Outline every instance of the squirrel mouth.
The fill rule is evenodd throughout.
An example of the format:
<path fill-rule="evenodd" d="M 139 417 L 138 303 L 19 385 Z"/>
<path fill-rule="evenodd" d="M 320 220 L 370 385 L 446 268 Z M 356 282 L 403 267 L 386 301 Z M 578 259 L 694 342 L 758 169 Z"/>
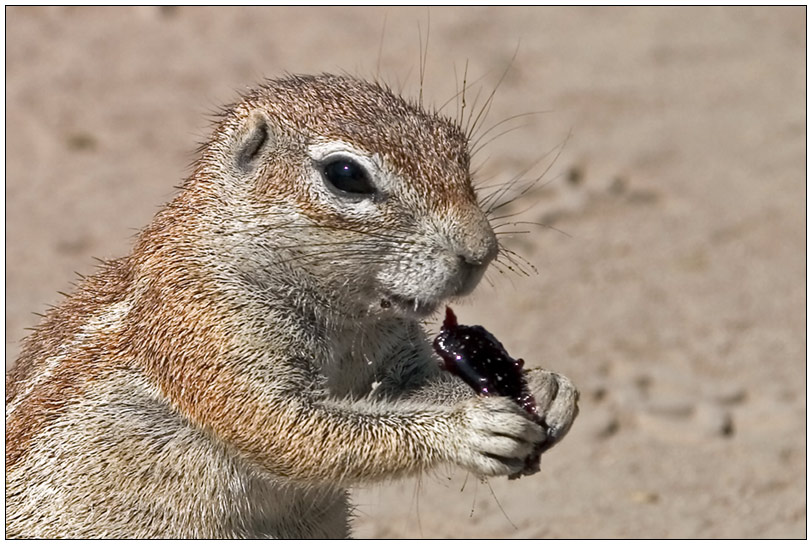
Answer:
<path fill-rule="evenodd" d="M 415 298 L 411 298 L 391 293 L 386 293 L 381 299 L 380 304 L 381 308 L 388 309 L 394 306 L 398 309 L 406 313 L 420 317 L 424 317 L 430 315 L 436 310 L 438 303 L 431 301 L 422 301 Z"/>

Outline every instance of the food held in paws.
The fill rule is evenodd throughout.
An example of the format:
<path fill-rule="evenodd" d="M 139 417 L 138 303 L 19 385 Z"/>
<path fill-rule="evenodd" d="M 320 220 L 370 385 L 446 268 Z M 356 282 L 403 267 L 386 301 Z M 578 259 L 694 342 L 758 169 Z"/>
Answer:
<path fill-rule="evenodd" d="M 446 317 L 440 332 L 434 341 L 434 349 L 443 359 L 443 368 L 459 377 L 481 395 L 498 395 L 510 397 L 533 417 L 538 418 L 535 401 L 522 375 L 523 359 L 513 360 L 499 341 L 482 326 L 471 326 L 459 325 L 452 309 L 446 308 Z"/>

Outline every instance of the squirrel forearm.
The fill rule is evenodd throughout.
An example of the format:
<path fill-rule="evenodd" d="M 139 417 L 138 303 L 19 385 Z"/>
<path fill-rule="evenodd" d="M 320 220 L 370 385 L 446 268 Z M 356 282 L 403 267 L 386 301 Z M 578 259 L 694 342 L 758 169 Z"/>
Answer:
<path fill-rule="evenodd" d="M 212 427 L 227 442 L 236 447 L 254 462 L 276 475 L 298 481 L 340 483 L 347 485 L 415 473 L 448 460 L 444 439 L 452 435 L 449 428 L 454 425 L 454 412 L 449 408 L 419 403 L 380 404 L 365 402 L 355 403 L 309 399 L 303 395 L 296 398 L 256 399 L 230 408 Z"/>

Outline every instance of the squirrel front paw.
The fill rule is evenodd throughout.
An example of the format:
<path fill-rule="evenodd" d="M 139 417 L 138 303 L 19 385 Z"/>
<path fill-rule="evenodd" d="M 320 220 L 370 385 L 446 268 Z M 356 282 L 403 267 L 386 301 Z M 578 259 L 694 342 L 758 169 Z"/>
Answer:
<path fill-rule="evenodd" d="M 548 450 L 565 436 L 569 430 L 578 413 L 578 403 L 579 393 L 572 381 L 563 375 L 542 369 L 533 369 L 526 371 L 525 378 L 536 401 L 538 414 L 542 420 L 546 429 L 547 437 L 541 451 Z"/>
<path fill-rule="evenodd" d="M 509 398 L 496 396 L 490 397 L 478 396 L 463 402 L 457 412 L 460 434 L 453 444 L 454 450 L 453 461 L 480 477 L 511 475 L 518 473 L 523 469 L 526 460 L 540 444 L 545 443 L 547 438 L 544 428 L 531 420 L 525 411 Z"/>

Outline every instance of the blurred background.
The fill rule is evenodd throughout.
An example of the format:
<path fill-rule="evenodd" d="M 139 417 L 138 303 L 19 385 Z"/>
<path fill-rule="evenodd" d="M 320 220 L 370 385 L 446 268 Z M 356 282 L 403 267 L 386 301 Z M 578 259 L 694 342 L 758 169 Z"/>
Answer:
<path fill-rule="evenodd" d="M 805 184 L 805 8 L 194 8 L 21 8 L 6 8 L 6 365 L 14 365 L 25 330 L 81 274 L 93 273 L 94 257 L 109 258 L 128 253 L 134 237 L 189 172 L 196 146 L 208 133 L 208 115 L 247 87 L 285 72 L 344 72 L 385 81 L 412 98 L 419 94 L 420 43 L 427 44 L 423 100 L 456 116 L 455 94 L 466 72 L 468 111 L 478 109 L 506 71 L 482 130 L 500 123 L 482 142 L 509 129 L 475 155 L 481 191 L 512 179 L 539 180 L 504 210 L 508 221 L 531 223 L 505 227 L 504 243 L 528 262 L 514 272 L 493 269 L 468 304 L 456 308 L 461 322 L 483 324 L 502 340 L 514 356 L 568 375 L 582 388 L 581 414 L 564 442 L 544 456 L 541 473 L 528 479 L 480 481 L 454 470 L 356 490 L 356 537 L 560 537 L 801 538 L 806 536 Z"/>

